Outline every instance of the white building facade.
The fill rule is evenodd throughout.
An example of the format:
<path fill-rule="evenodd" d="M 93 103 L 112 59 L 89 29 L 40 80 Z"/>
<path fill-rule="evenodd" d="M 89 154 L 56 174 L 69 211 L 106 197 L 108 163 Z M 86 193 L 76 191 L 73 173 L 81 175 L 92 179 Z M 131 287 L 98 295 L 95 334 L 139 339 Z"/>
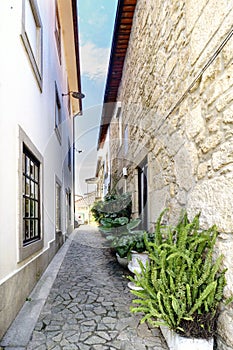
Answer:
<path fill-rule="evenodd" d="M 38 279 L 56 252 L 74 228 L 74 160 L 73 153 L 74 131 L 74 116 L 81 113 L 81 100 L 73 98 L 69 91 L 81 91 L 80 80 L 78 42 L 77 13 L 76 1 L 68 0 L 2 0 L 0 4 L 0 43 L 1 47 L 0 66 L 0 138 L 1 142 L 0 163 L 0 327 L 0 339 L 11 323 Z"/>

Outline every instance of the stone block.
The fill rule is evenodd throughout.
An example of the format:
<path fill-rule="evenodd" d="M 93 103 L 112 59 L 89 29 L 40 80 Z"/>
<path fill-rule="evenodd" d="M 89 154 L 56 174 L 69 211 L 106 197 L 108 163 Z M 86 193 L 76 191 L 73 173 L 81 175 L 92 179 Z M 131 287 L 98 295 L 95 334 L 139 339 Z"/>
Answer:
<path fill-rule="evenodd" d="M 198 163 L 197 152 L 196 148 L 195 148 L 194 144 L 190 143 L 186 143 L 179 151 L 175 156 L 174 159 L 174 170 L 176 178 L 176 182 L 181 189 L 185 189 L 187 191 L 191 189 L 193 187 L 194 183 L 194 176 L 196 172 Z"/>
<path fill-rule="evenodd" d="M 189 193 L 187 199 L 187 209 L 190 217 L 192 217 L 201 210 L 201 216 L 200 218 L 201 226 L 207 228 L 215 224 L 216 224 L 220 232 L 232 232 L 233 230 L 232 216 L 233 208 L 233 179 L 231 174 L 227 174 L 211 179 L 205 180 L 195 185 Z"/>
<path fill-rule="evenodd" d="M 208 163 L 206 162 L 204 163 L 199 164 L 197 172 L 197 176 L 198 180 L 203 179 L 206 175 L 208 171 Z"/>
<path fill-rule="evenodd" d="M 223 143 L 219 148 L 219 151 L 213 153 L 212 160 L 214 170 L 216 170 L 216 171 L 225 166 L 232 163 L 233 165 L 233 139 L 232 139 L 227 142 Z"/>
<path fill-rule="evenodd" d="M 218 132 L 218 133 L 211 135 L 205 138 L 205 140 L 202 140 L 204 141 L 200 143 L 200 147 L 203 153 L 205 154 L 212 150 L 213 151 L 222 141 L 224 136 L 222 132 Z"/>
<path fill-rule="evenodd" d="M 185 127 L 187 135 L 190 140 L 194 139 L 199 133 L 205 129 L 204 119 L 202 115 L 202 113 L 201 104 L 198 104 L 197 106 L 189 111 L 189 113 L 187 113 L 185 121 Z"/>
<path fill-rule="evenodd" d="M 230 106 L 230 107 L 223 111 L 223 123 L 228 124 L 232 124 L 233 122 L 233 106 Z"/>
<path fill-rule="evenodd" d="M 233 323 L 232 321 L 233 317 L 233 313 L 232 311 L 224 310 L 219 317 L 218 322 L 218 333 L 221 334 L 221 338 L 223 341 L 223 345 L 222 343 L 221 349 L 225 350 L 229 348 L 230 349 L 232 349 L 233 339 Z"/>

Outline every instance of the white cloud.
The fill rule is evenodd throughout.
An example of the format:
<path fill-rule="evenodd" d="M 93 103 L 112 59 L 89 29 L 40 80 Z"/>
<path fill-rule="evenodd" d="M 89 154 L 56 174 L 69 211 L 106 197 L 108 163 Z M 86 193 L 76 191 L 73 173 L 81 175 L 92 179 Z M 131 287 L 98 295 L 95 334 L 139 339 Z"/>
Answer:
<path fill-rule="evenodd" d="M 87 76 L 89 79 L 94 80 L 101 80 L 105 79 L 108 67 L 109 59 L 109 53 L 110 49 L 108 48 L 101 48 L 90 42 L 87 43 L 81 46 L 80 50 L 81 58 L 81 72 L 82 74 Z"/>

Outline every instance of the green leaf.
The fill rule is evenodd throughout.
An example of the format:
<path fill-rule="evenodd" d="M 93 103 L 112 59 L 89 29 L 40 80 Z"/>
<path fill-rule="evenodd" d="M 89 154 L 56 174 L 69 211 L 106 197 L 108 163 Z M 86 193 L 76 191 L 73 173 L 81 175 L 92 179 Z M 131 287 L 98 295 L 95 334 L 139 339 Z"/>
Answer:
<path fill-rule="evenodd" d="M 172 305 L 173 309 L 178 316 L 179 313 L 179 304 L 178 300 L 174 297 L 174 295 L 171 296 L 172 301 Z"/>
<path fill-rule="evenodd" d="M 131 220 L 127 225 L 127 228 L 129 231 L 134 229 L 135 228 L 140 224 L 141 220 L 139 219 L 135 219 Z"/>
<path fill-rule="evenodd" d="M 216 289 L 217 283 L 218 282 L 214 281 L 213 282 L 209 284 L 201 294 L 199 298 L 197 300 L 192 308 L 189 313 L 190 316 L 201 306 L 203 302 L 213 290 L 214 289 Z"/>
<path fill-rule="evenodd" d="M 110 218 L 102 218 L 100 221 L 101 225 L 105 226 L 107 228 L 111 228 L 112 226 L 113 220 Z"/>
<path fill-rule="evenodd" d="M 120 217 L 118 218 L 117 218 L 113 220 L 113 224 L 121 225 L 122 226 L 128 224 L 129 221 L 127 217 Z"/>

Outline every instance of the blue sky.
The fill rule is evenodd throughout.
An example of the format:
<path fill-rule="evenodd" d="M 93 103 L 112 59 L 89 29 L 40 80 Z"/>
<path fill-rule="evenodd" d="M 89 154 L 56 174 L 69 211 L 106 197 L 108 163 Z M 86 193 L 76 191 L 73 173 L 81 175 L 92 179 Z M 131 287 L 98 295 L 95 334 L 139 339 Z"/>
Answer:
<path fill-rule="evenodd" d="M 85 183 L 85 178 L 90 178 L 95 176 L 96 163 L 97 159 L 97 147 L 98 131 L 101 114 L 107 72 L 109 61 L 113 30 L 115 20 L 116 10 L 118 0 L 78 0 L 79 29 L 81 78 L 82 91 L 86 97 L 82 100 L 83 104 L 83 116 L 77 117 L 75 126 L 76 130 L 76 148 L 83 151 L 82 153 L 76 153 L 76 194 L 82 195 L 88 191 Z"/>

